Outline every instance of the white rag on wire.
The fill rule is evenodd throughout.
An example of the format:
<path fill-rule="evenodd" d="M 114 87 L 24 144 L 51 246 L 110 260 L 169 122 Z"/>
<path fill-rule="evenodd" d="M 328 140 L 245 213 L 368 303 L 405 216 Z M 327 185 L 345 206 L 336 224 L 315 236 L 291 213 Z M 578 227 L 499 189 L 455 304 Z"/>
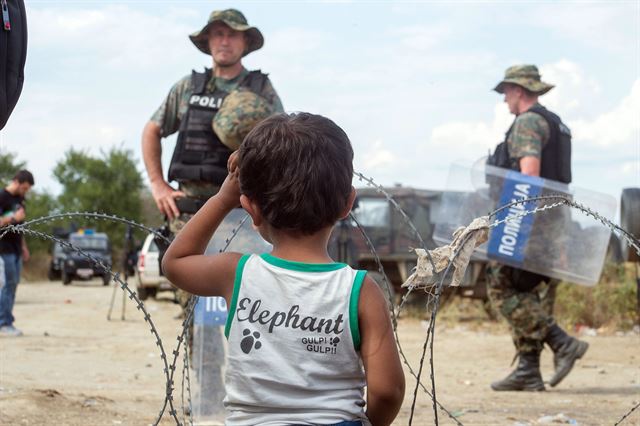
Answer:
<path fill-rule="evenodd" d="M 473 220 L 470 225 L 466 227 L 462 226 L 455 230 L 453 234 L 453 240 L 450 244 L 427 251 L 432 258 L 435 268 L 435 272 L 426 250 L 422 249 L 414 249 L 418 257 L 416 269 L 408 278 L 402 287 L 423 287 L 433 282 L 433 275 L 443 271 L 453 259 L 453 264 L 454 271 L 451 284 L 453 286 L 459 286 L 463 278 L 473 250 L 478 246 L 488 240 L 489 228 L 489 216 L 482 216 Z M 455 258 L 454 257 L 459 250 L 459 252 Z"/>

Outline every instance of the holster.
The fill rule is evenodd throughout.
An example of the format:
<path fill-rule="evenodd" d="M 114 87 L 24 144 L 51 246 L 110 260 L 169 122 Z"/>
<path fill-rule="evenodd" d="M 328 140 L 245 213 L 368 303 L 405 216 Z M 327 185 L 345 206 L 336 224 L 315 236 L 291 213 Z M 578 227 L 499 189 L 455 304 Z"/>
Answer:
<path fill-rule="evenodd" d="M 170 241 L 169 242 L 157 236 L 153 238 L 159 250 L 158 258 L 160 275 L 163 275 L 162 266 L 162 260 L 165 253 L 174 237 L 167 223 L 161 227 L 155 230 Z M 200 199 L 189 197 L 181 197 L 175 199 L 176 205 L 181 214 L 193 215 L 204 205 L 206 201 Z"/>
<path fill-rule="evenodd" d="M 195 214 L 207 201 L 190 197 L 181 197 L 175 199 L 176 205 L 178 209 L 181 213 L 190 214 Z"/>
<path fill-rule="evenodd" d="M 162 263 L 163 257 L 167 250 L 174 236 L 171 232 L 168 226 L 166 224 L 161 227 L 154 230 L 169 240 L 169 242 L 162 238 L 154 234 L 154 241 L 158 248 L 159 252 L 158 254 L 159 270 L 160 275 L 163 276 Z"/>

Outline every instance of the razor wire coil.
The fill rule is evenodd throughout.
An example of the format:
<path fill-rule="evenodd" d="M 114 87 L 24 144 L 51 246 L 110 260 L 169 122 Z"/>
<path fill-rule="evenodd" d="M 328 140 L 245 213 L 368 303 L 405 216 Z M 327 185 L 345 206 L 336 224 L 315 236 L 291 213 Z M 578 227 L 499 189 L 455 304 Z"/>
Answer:
<path fill-rule="evenodd" d="M 66 241 L 42 232 L 27 228 L 58 220 L 67 220 L 79 217 L 123 223 L 150 233 L 168 242 L 167 238 L 153 229 L 130 220 L 113 215 L 93 212 L 71 212 L 47 216 L 28 221 L 18 225 L 8 225 L 0 235 L 0 239 L 10 232 L 25 234 L 52 241 L 79 254 L 97 265 L 115 281 L 134 303 L 148 325 L 159 349 L 166 381 L 165 397 L 163 405 L 154 424 L 158 424 L 169 406 L 169 413 L 179 426 L 185 423 L 193 424 L 191 400 L 191 389 L 189 375 L 188 345 L 185 344 L 183 365 L 182 396 L 182 422 L 178 418 L 173 399 L 174 385 L 173 379 L 181 346 L 189 336 L 189 325 L 193 318 L 193 311 L 199 296 L 191 296 L 185 311 L 186 317 L 182 324 L 182 332 L 177 338 L 176 348 L 172 351 L 173 359 L 169 365 L 163 344 L 149 313 L 134 291 L 129 288 L 127 282 L 121 280 L 119 273 L 115 273 L 99 259 Z M 381 261 L 365 231 L 352 213 L 351 218 L 361 232 L 368 248 L 372 253 L 383 281 L 383 287 L 390 302 L 390 311 L 392 318 L 394 336 L 404 363 L 416 380 L 409 422 L 412 424 L 419 387 L 432 398 L 435 424 L 438 424 L 438 407 L 459 425 L 463 424 L 436 399 L 435 372 L 433 357 L 436 318 L 442 289 L 445 285 L 445 278 L 460 250 L 456 251 L 439 281 L 434 287 L 435 291 L 427 306 L 432 302 L 431 316 L 423 348 L 418 373 L 414 371 L 402 349 L 397 329 L 397 317 L 403 309 L 408 296 L 415 288 L 409 288 L 397 309 L 391 296 L 390 283 Z M 551 201 L 555 202 L 515 214 L 491 223 L 490 228 L 528 215 L 540 213 L 564 205 L 580 211 L 598 221 L 618 235 L 640 255 L 640 241 L 630 233 L 593 210 L 562 195 L 548 195 L 513 201 L 489 213 L 489 217 L 493 217 L 503 210 L 515 205 Z M 376 189 L 398 212 L 417 238 L 421 246 L 426 250 L 426 245 L 411 220 L 389 193 L 370 179 L 359 173 L 353 173 L 360 179 Z M 430 349 L 430 365 L 431 393 L 420 381 L 427 349 Z M 225 240 L 225 246 L 221 252 L 226 250 L 247 219 L 247 214 L 232 231 L 231 236 Z M 616 426 L 630 416 L 640 406 L 640 402 L 621 417 Z M 184 404 L 185 389 L 187 393 L 188 408 Z M 429 255 L 429 260 L 433 266 L 433 259 Z M 186 411 L 190 417 L 185 418 Z"/>

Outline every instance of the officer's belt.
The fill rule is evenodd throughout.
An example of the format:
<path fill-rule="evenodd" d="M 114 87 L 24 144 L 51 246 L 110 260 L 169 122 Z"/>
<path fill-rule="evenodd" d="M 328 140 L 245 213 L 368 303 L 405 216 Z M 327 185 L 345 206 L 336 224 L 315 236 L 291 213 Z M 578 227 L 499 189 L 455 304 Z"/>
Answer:
<path fill-rule="evenodd" d="M 196 199 L 198 198 L 185 197 L 175 198 L 176 205 L 178 209 L 181 213 L 190 214 L 195 214 L 206 202 L 206 200 Z"/>

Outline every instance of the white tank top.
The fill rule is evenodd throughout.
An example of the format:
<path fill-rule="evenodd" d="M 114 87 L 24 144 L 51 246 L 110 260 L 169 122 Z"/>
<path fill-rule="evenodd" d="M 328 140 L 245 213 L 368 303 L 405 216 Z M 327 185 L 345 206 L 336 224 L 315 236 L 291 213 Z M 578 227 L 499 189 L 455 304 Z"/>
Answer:
<path fill-rule="evenodd" d="M 366 272 L 354 270 L 342 263 L 322 264 L 310 264 L 284 260 L 268 254 L 243 256 L 238 264 L 229 314 L 225 330 L 228 341 L 228 363 L 226 371 L 226 396 L 224 403 L 228 411 L 226 425 L 314 425 L 331 424 L 349 420 L 361 420 L 368 425 L 364 411 L 364 397 L 365 377 L 359 352 L 358 301 L 361 286 Z"/>

